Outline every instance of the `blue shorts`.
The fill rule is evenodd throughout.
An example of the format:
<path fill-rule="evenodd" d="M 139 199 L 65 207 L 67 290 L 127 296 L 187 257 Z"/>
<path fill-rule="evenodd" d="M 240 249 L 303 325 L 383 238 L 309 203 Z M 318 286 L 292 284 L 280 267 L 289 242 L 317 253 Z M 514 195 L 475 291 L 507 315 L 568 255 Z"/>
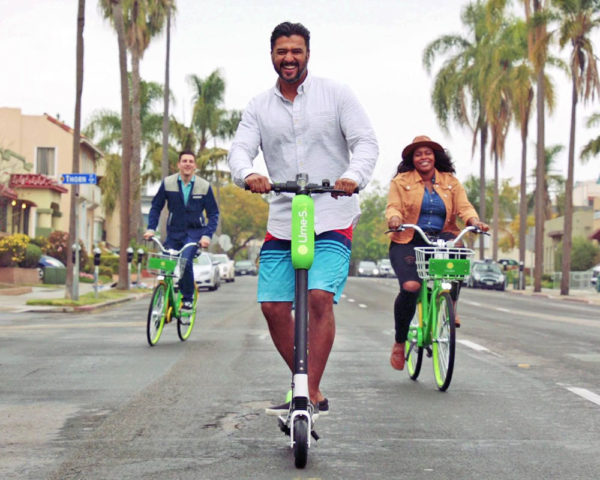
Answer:
<path fill-rule="evenodd" d="M 335 304 L 339 301 L 347 279 L 351 253 L 351 240 L 345 235 L 336 231 L 331 231 L 315 236 L 315 254 L 313 263 L 308 273 L 308 290 L 318 289 L 333 293 Z M 295 295 L 295 273 L 291 260 L 291 241 L 276 239 L 272 237 L 264 242 L 260 255 L 258 286 L 257 296 L 258 302 L 293 302 Z"/>

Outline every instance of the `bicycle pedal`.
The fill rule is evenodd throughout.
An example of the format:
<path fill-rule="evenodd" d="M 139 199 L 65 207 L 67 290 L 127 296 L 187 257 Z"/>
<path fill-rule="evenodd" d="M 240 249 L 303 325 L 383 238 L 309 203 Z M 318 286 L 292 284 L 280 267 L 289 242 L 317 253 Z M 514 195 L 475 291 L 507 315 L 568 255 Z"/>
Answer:
<path fill-rule="evenodd" d="M 429 358 L 433 357 L 432 356 L 432 351 L 431 347 L 426 347 L 426 356 Z"/>

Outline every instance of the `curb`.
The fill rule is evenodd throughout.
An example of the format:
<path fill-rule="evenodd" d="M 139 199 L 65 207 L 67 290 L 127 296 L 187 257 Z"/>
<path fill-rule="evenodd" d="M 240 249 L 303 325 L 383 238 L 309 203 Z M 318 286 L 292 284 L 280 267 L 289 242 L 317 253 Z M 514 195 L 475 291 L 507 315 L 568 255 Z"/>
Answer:
<path fill-rule="evenodd" d="M 25 307 L 18 311 L 25 313 L 77 313 L 88 312 L 105 308 L 111 307 L 111 306 L 143 298 L 150 295 L 152 293 L 143 293 L 141 294 L 134 294 L 118 299 L 110 300 L 95 304 L 80 306 L 58 306 L 54 307 L 48 306 L 39 306 L 39 307 L 31 305 Z"/>
<path fill-rule="evenodd" d="M 536 292 L 528 293 L 525 291 L 513 290 L 509 290 L 508 293 L 515 295 L 535 297 L 540 298 L 555 299 L 555 300 L 594 305 L 599 303 L 588 298 L 569 296 L 557 295 L 553 295 L 541 292 Z"/>

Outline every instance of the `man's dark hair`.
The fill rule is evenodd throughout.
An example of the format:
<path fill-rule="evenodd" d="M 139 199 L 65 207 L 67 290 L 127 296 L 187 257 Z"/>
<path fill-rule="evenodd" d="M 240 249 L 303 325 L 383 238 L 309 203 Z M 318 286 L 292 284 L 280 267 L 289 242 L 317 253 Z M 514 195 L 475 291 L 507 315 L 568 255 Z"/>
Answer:
<path fill-rule="evenodd" d="M 305 41 L 307 50 L 308 52 L 310 49 L 310 34 L 309 30 L 300 23 L 283 22 L 275 27 L 271 35 L 270 42 L 271 48 L 271 52 L 273 51 L 274 45 L 277 39 L 282 36 L 289 37 L 293 35 L 298 35 L 303 37 Z"/>
<path fill-rule="evenodd" d="M 433 150 L 435 161 L 434 166 L 438 171 L 443 172 L 455 173 L 455 168 L 450 156 L 450 155 L 447 151 Z M 409 171 L 416 170 L 413 161 L 413 155 L 411 155 L 407 158 L 402 160 L 397 169 L 397 173 L 401 173 Z"/>
<path fill-rule="evenodd" d="M 188 155 L 192 155 L 196 160 L 196 155 L 193 151 L 189 150 L 184 150 L 180 152 L 179 151 L 178 161 L 182 159 L 181 158 L 182 156 L 187 154 Z"/>

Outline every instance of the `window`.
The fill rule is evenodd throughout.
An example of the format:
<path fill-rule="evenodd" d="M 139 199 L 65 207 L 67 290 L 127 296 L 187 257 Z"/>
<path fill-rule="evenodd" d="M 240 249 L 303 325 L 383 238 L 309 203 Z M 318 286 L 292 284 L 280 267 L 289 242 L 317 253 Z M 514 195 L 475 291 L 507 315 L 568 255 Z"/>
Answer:
<path fill-rule="evenodd" d="M 38 147 L 37 150 L 36 169 L 36 173 L 45 175 L 50 176 L 55 176 L 55 147 Z"/>

